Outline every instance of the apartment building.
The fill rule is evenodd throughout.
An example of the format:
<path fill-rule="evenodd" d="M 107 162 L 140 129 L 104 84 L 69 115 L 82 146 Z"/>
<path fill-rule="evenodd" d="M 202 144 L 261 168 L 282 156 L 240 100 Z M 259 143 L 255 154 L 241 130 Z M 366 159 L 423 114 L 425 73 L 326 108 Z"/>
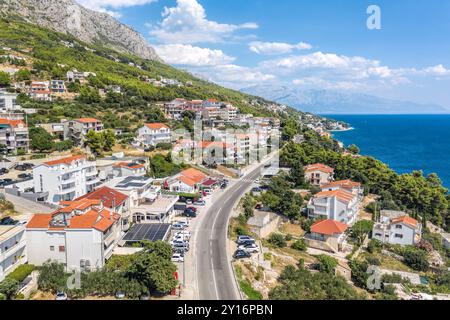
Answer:
<path fill-rule="evenodd" d="M 49 90 L 53 93 L 57 94 L 61 94 L 66 93 L 66 88 L 64 80 L 51 80 L 49 86 Z"/>
<path fill-rule="evenodd" d="M 410 217 L 404 212 L 398 211 L 382 210 L 378 219 L 373 228 L 372 235 L 373 239 L 375 239 L 385 243 L 403 245 L 414 245 L 420 242 L 422 233 L 422 225 L 417 220 Z"/>
<path fill-rule="evenodd" d="M 321 190 L 323 191 L 327 191 L 342 190 L 347 191 L 356 195 L 361 199 L 363 198 L 364 194 L 364 189 L 361 184 L 362 183 L 355 182 L 351 180 L 342 180 L 338 181 L 334 181 L 327 184 L 321 186 Z"/>
<path fill-rule="evenodd" d="M 113 165 L 113 176 L 116 177 L 140 176 L 142 176 L 146 174 L 146 169 L 144 164 L 137 163 L 131 162 L 118 162 Z"/>
<path fill-rule="evenodd" d="M 22 110 L 22 108 L 17 103 L 17 94 L 13 93 L 1 92 L 0 90 L 0 113 L 7 113 L 16 112 Z"/>
<path fill-rule="evenodd" d="M 8 152 L 16 154 L 21 150 L 24 152 L 28 152 L 29 148 L 29 133 L 27 125 L 21 120 L 14 120 L 6 118 L 0 118 L 0 145 L 4 145 Z"/>
<path fill-rule="evenodd" d="M 323 191 L 315 195 L 309 202 L 307 207 L 308 211 L 308 217 L 311 219 L 328 219 L 335 220 L 348 225 L 351 226 L 356 220 L 359 209 L 360 203 L 358 196 L 350 192 L 338 189 L 339 190 L 327 191 Z"/>
<path fill-rule="evenodd" d="M 120 215 L 105 208 L 101 200 L 82 199 L 77 201 L 62 201 L 63 207 L 50 214 L 35 214 L 26 226 L 26 236 L 28 263 L 39 266 L 48 261 L 54 261 L 64 264 L 68 271 L 87 271 L 102 268 L 107 260 L 112 254 L 121 234 L 120 221 Z"/>
<path fill-rule="evenodd" d="M 87 77 L 91 76 L 95 77 L 96 75 L 96 74 L 92 72 L 81 72 L 75 69 L 70 71 L 69 70 L 66 74 L 66 77 L 68 82 L 77 82 L 84 83 Z"/>
<path fill-rule="evenodd" d="M 64 139 L 71 139 L 77 145 L 83 145 L 86 134 L 90 131 L 101 132 L 104 128 L 103 124 L 101 121 L 94 118 L 81 118 L 64 122 Z"/>
<path fill-rule="evenodd" d="M 114 189 L 110 188 L 106 186 L 103 186 L 92 192 L 76 199 L 75 201 L 86 199 L 93 200 L 98 200 L 102 201 L 103 205 L 106 209 L 111 211 L 120 215 L 121 224 L 121 228 L 124 232 L 129 229 L 131 221 L 130 204 L 130 197 L 127 195 Z"/>
<path fill-rule="evenodd" d="M 27 262 L 26 248 L 25 233 L 25 229 L 23 225 L 0 225 L 0 282 L 4 280 L 5 276 L 14 270 L 19 265 Z"/>
<path fill-rule="evenodd" d="M 304 167 L 305 177 L 305 179 L 311 183 L 313 185 L 317 186 L 321 186 L 327 184 L 328 184 L 333 181 L 334 169 L 330 167 L 323 164 L 318 163 L 316 164 L 308 165 Z"/>
<path fill-rule="evenodd" d="M 46 201 L 54 204 L 58 204 L 62 201 L 69 201 L 82 196 L 94 190 L 100 181 L 98 177 L 95 162 L 88 161 L 84 156 L 73 156 L 57 160 L 46 162 L 33 168 L 33 179 L 34 189 L 36 193 L 47 193 Z"/>
<path fill-rule="evenodd" d="M 166 125 L 161 123 L 149 123 L 151 124 L 146 124 L 138 130 L 138 134 L 137 141 L 141 144 L 146 147 L 155 146 L 160 143 L 171 143 L 172 138 L 171 136 L 171 132 L 170 128 Z"/>

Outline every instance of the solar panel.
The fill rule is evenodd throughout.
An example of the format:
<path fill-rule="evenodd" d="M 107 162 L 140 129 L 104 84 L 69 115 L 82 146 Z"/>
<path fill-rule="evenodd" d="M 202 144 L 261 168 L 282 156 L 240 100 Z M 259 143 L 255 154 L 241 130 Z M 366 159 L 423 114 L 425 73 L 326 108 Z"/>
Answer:
<path fill-rule="evenodd" d="M 137 242 L 141 241 L 146 240 L 153 242 L 160 241 L 164 241 L 167 235 L 170 230 L 171 226 L 170 224 L 136 224 L 130 229 L 124 237 L 123 240 L 127 242 Z"/>

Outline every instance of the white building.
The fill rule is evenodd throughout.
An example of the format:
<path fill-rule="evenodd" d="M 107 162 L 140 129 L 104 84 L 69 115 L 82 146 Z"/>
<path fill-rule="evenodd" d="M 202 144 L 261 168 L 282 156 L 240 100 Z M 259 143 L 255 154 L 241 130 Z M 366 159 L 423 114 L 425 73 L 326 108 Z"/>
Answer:
<path fill-rule="evenodd" d="M 29 133 L 27 125 L 21 120 L 14 120 L 7 118 L 0 118 L 0 144 L 6 147 L 7 151 L 11 153 L 16 153 L 20 150 L 22 150 L 27 153 L 29 149 Z"/>
<path fill-rule="evenodd" d="M 422 233 L 422 225 L 417 220 L 410 217 L 404 212 L 397 211 L 382 210 L 378 220 L 374 225 L 372 235 L 373 239 L 375 239 L 385 243 L 403 245 L 413 245 L 420 242 Z"/>
<path fill-rule="evenodd" d="M 160 143 L 171 143 L 171 132 L 170 128 L 166 125 L 161 123 L 153 123 L 149 124 L 146 124 L 138 130 L 138 136 L 137 138 L 138 142 L 146 147 L 155 146 Z"/>
<path fill-rule="evenodd" d="M 4 280 L 5 276 L 14 270 L 19 265 L 27 262 L 26 248 L 25 233 L 25 229 L 23 225 L 0 225 L 0 282 Z"/>
<path fill-rule="evenodd" d="M 33 168 L 33 175 L 34 189 L 36 193 L 44 192 L 48 193 L 47 202 L 57 204 L 61 201 L 74 199 L 82 196 L 92 191 L 99 183 L 95 162 L 90 162 L 83 156 L 74 156 L 47 162 Z"/>
<path fill-rule="evenodd" d="M 144 176 L 146 173 L 146 169 L 144 164 L 137 163 L 131 162 L 118 162 L 113 165 L 113 173 L 114 177 L 118 177 L 139 176 Z"/>
<path fill-rule="evenodd" d="M 26 235 L 28 263 L 39 266 L 48 261 L 54 261 L 64 264 L 68 271 L 80 271 L 96 269 L 103 267 L 107 259 L 111 256 L 120 236 L 120 215 L 107 210 L 103 206 L 102 201 L 85 199 L 77 201 L 63 202 L 64 207 L 50 214 L 35 214 L 26 227 Z"/>
<path fill-rule="evenodd" d="M 81 118 L 73 120 L 64 122 L 64 139 L 71 139 L 77 145 L 82 145 L 87 134 L 90 131 L 101 132 L 104 128 L 103 124 L 100 120 L 93 118 Z"/>
<path fill-rule="evenodd" d="M 364 195 L 364 189 L 361 184 L 362 183 L 355 182 L 351 180 L 342 180 L 338 181 L 334 181 L 327 184 L 321 186 L 321 190 L 323 191 L 327 191 L 342 190 L 347 191 L 356 195 L 360 198 L 361 200 Z"/>
<path fill-rule="evenodd" d="M 305 240 L 308 246 L 310 247 L 335 253 L 342 251 L 342 250 L 345 245 L 346 235 L 346 231 L 349 227 L 344 223 L 329 219 L 327 220 L 321 220 L 316 222 L 312 225 L 310 229 L 310 233 L 306 235 Z"/>
<path fill-rule="evenodd" d="M 90 76 L 96 77 L 96 74 L 92 72 L 80 72 L 75 69 L 71 71 L 68 71 L 66 75 L 68 83 L 69 82 L 74 82 L 78 81 L 81 83 L 85 82 L 86 78 L 87 78 Z"/>
<path fill-rule="evenodd" d="M 315 195 L 310 201 L 308 205 L 308 215 L 310 219 L 329 219 L 341 222 L 351 226 L 356 220 L 359 209 L 360 202 L 358 196 L 347 191 L 342 190 L 327 191 L 323 191 Z"/>
<path fill-rule="evenodd" d="M 326 184 L 327 184 L 333 181 L 334 169 L 330 167 L 323 164 L 317 163 L 319 164 L 314 164 L 305 166 L 304 169 L 305 175 L 305 179 L 311 183 L 312 185 L 319 186 Z"/>
<path fill-rule="evenodd" d="M 20 111 L 22 110 L 21 106 L 17 104 L 17 97 L 18 95 L 14 93 L 0 92 L 0 113 L 8 113 Z"/>

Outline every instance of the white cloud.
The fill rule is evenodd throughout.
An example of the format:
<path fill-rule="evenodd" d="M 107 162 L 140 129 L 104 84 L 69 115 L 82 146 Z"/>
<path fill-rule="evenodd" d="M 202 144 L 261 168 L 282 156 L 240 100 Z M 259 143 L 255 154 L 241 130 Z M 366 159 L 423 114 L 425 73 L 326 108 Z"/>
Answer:
<path fill-rule="evenodd" d="M 258 29 L 258 24 L 251 22 L 244 23 L 239 25 L 219 23 L 214 21 L 208 20 L 206 14 L 204 7 L 195 0 L 177 0 L 177 6 L 169 8 L 166 6 L 162 14 L 164 20 L 156 26 L 151 27 L 150 35 L 156 38 L 159 42 L 173 44 L 216 43 L 221 42 L 231 37 L 235 31 L 246 29 Z"/>
<path fill-rule="evenodd" d="M 278 54 L 283 54 L 290 53 L 295 50 L 308 50 L 312 48 L 310 44 L 303 42 L 296 44 L 292 44 L 280 42 L 266 42 L 256 41 L 249 44 L 249 49 L 253 52 L 259 54 L 273 55 Z"/>
<path fill-rule="evenodd" d="M 157 0 L 76 0 L 79 4 L 89 9 L 94 10 L 100 12 L 106 13 L 116 18 L 122 17 L 121 16 L 120 12 L 115 11 L 109 9 L 118 9 L 122 8 L 148 4 L 159 1 Z"/>
<path fill-rule="evenodd" d="M 367 86 L 363 83 L 350 81 L 331 81 L 319 78 L 313 77 L 307 77 L 300 79 L 295 79 L 291 82 L 295 85 L 298 85 L 303 87 L 314 88 L 328 89 L 341 90 L 353 90 L 365 88 Z"/>
<path fill-rule="evenodd" d="M 422 72 L 428 75 L 441 76 L 445 76 L 450 75 L 450 69 L 445 68 L 442 64 L 440 64 L 438 65 L 429 67 L 422 70 Z"/>
<path fill-rule="evenodd" d="M 202 66 L 212 66 L 232 63 L 236 58 L 226 55 L 220 50 L 214 50 L 206 48 L 195 47 L 191 45 L 173 44 L 166 45 L 155 46 L 157 54 L 167 63 L 175 65 Z"/>

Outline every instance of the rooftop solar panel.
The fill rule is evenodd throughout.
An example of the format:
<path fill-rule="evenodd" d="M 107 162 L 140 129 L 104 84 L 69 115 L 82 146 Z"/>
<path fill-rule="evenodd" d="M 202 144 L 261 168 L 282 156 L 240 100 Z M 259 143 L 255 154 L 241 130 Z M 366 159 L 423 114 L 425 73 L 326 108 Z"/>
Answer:
<path fill-rule="evenodd" d="M 171 226 L 170 224 L 136 224 L 130 229 L 124 237 L 123 240 L 127 242 L 137 242 L 141 241 L 146 240 L 153 242 L 166 240 L 166 238 L 170 230 Z"/>

